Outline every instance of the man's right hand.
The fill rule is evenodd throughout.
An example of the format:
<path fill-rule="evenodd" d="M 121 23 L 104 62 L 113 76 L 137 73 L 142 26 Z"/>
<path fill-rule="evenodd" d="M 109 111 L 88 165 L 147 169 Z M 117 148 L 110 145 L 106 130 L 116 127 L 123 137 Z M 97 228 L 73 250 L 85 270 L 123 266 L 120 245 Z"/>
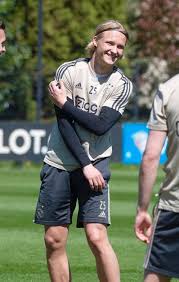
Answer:
<path fill-rule="evenodd" d="M 135 221 L 135 225 L 134 226 L 136 237 L 140 240 L 146 243 L 149 243 L 150 241 L 151 236 L 152 232 L 152 220 L 148 212 L 146 211 L 138 210 L 137 213 Z"/>
<path fill-rule="evenodd" d="M 86 179 L 87 179 L 92 190 L 97 191 L 101 191 L 105 186 L 105 182 L 103 177 L 100 171 L 97 169 L 91 164 L 88 165 L 82 168 L 83 172 L 83 173 Z"/>

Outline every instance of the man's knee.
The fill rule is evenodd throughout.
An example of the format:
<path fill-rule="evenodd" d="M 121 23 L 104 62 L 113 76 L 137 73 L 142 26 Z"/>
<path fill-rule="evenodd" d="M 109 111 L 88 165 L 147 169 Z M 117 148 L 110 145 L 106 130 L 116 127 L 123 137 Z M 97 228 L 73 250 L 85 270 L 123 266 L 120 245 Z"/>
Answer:
<path fill-rule="evenodd" d="M 155 273 L 145 270 L 144 275 L 144 282 L 170 282 L 171 280 L 171 278 L 166 276 L 160 275 L 162 274 Z"/>
<path fill-rule="evenodd" d="M 58 227 L 47 227 L 45 231 L 44 239 L 45 243 L 47 249 L 52 250 L 64 249 L 66 245 L 67 237 L 68 232 L 67 232 L 66 228 L 64 229 L 63 227 L 62 229 Z"/>
<path fill-rule="evenodd" d="M 94 249 L 99 250 L 103 250 L 101 249 L 105 246 L 104 245 L 108 244 L 108 240 L 106 228 L 104 225 L 100 224 L 87 224 L 85 227 L 86 235 L 89 245 Z"/>

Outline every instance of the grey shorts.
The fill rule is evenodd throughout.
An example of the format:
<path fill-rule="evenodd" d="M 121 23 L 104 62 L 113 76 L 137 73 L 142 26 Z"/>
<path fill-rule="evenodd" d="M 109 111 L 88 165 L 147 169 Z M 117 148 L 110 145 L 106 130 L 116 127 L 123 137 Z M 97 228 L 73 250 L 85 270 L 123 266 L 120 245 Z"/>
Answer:
<path fill-rule="evenodd" d="M 39 196 L 36 209 L 34 223 L 52 226 L 68 225 L 72 223 L 72 217 L 77 201 L 79 205 L 77 220 L 77 227 L 83 227 L 83 223 L 101 223 L 106 225 L 110 225 L 110 211 L 108 182 L 110 178 L 109 163 L 109 159 L 104 159 L 95 164 L 95 167 L 101 172 L 106 183 L 104 189 L 100 192 L 92 191 L 88 183 L 88 182 L 83 175 L 81 168 L 72 172 L 68 172 L 51 166 L 45 163 L 40 174 L 41 178 L 41 184 Z"/>
<path fill-rule="evenodd" d="M 173 278 L 179 278 L 179 213 L 163 210 L 158 210 L 158 211 L 154 219 L 154 225 L 152 238 L 147 250 L 147 252 L 144 264 L 145 269 L 149 272 L 157 273 L 166 276 Z"/>

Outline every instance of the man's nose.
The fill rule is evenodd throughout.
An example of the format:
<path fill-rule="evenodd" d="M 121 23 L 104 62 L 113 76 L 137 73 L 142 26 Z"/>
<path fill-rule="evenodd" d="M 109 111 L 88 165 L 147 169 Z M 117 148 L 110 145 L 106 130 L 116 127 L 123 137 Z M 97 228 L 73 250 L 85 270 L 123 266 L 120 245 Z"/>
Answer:
<path fill-rule="evenodd" d="M 112 46 L 112 47 L 111 51 L 115 54 L 117 54 L 117 46 Z"/>

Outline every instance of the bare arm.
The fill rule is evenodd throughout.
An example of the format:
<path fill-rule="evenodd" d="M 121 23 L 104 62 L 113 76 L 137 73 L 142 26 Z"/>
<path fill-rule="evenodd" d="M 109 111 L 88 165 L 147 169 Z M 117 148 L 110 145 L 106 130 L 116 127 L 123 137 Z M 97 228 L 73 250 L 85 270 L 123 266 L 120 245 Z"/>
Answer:
<path fill-rule="evenodd" d="M 152 221 L 150 216 L 147 210 L 150 202 L 152 191 L 157 175 L 157 171 L 159 163 L 161 151 L 163 147 L 166 136 L 166 131 L 160 131 L 150 130 L 147 142 L 146 147 L 142 160 L 139 173 L 139 183 L 138 200 L 137 213 L 135 223 L 135 231 L 137 238 L 143 241 L 148 243 L 150 238 L 151 232 L 151 227 Z"/>

